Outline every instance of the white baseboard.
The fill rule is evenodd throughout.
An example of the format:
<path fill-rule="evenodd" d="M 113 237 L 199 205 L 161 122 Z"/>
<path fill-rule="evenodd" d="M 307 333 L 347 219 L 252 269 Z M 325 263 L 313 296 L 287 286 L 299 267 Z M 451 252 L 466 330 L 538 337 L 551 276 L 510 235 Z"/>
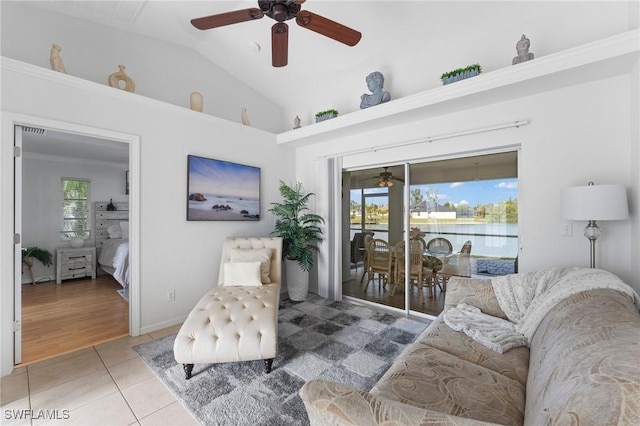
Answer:
<path fill-rule="evenodd" d="M 160 322 L 141 327 L 140 334 L 145 334 L 150 333 L 170 327 L 181 324 L 187 319 L 187 315 L 185 315 L 180 317 Z"/>

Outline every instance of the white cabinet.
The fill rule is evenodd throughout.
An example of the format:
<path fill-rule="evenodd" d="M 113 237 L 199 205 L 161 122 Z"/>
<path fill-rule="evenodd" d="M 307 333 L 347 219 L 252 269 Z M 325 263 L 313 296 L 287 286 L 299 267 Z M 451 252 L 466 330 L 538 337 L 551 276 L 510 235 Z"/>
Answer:
<path fill-rule="evenodd" d="M 56 249 L 56 260 L 57 264 L 56 271 L 56 283 L 61 284 L 62 280 L 74 278 L 87 277 L 96 278 L 96 247 L 89 247 L 75 248 L 65 247 Z"/>

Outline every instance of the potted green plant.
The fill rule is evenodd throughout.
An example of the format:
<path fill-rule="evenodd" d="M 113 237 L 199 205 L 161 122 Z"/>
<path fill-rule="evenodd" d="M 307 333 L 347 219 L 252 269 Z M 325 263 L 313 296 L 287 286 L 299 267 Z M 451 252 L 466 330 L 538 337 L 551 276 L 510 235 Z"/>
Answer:
<path fill-rule="evenodd" d="M 35 247 L 28 247 L 22 249 L 22 264 L 27 266 L 33 285 L 35 285 L 35 279 L 32 270 L 33 263 L 35 259 L 41 262 L 44 266 L 48 266 L 52 265 L 52 261 L 53 257 L 52 253 L 45 249 L 43 249 L 33 246 Z"/>
<path fill-rule="evenodd" d="M 278 203 L 271 203 L 272 208 L 268 210 L 276 216 L 275 229 L 272 234 L 283 238 L 283 256 L 285 263 L 287 282 L 289 297 L 293 300 L 305 300 L 308 291 L 309 273 L 313 266 L 313 253 L 318 250 L 316 244 L 322 241 L 323 232 L 319 225 L 324 223 L 324 219 L 319 215 L 308 212 L 308 202 L 313 193 L 304 193 L 303 185 L 299 182 L 294 185 L 289 185 L 280 180 L 279 191 L 284 201 Z"/>
<path fill-rule="evenodd" d="M 463 68 L 459 68 L 442 74 L 441 79 L 444 85 L 457 81 L 471 77 L 476 76 L 481 73 L 482 67 L 478 64 L 473 64 L 467 66 Z"/>
<path fill-rule="evenodd" d="M 322 111 L 315 114 L 316 122 L 320 122 L 329 119 L 334 118 L 338 116 L 338 111 L 334 109 L 330 109 L 328 110 Z"/>

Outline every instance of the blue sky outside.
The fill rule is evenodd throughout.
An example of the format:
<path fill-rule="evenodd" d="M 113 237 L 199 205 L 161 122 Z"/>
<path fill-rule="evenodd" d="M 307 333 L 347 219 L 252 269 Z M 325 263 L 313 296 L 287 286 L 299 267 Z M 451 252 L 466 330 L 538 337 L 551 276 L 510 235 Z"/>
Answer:
<path fill-rule="evenodd" d="M 438 203 L 442 205 L 447 202 L 457 206 L 467 205 L 473 207 L 479 204 L 497 203 L 505 201 L 510 198 L 514 199 L 518 199 L 518 182 L 516 178 L 511 179 L 505 179 L 473 181 L 417 185 L 412 185 L 410 189 L 420 188 L 425 199 L 427 190 L 430 189 L 437 194 Z M 382 193 L 387 193 L 387 188 L 373 188 L 365 191 L 369 194 Z M 361 205 L 360 191 L 354 189 L 351 193 L 354 201 Z M 386 205 L 386 202 L 376 202 L 372 201 L 379 205 Z"/>

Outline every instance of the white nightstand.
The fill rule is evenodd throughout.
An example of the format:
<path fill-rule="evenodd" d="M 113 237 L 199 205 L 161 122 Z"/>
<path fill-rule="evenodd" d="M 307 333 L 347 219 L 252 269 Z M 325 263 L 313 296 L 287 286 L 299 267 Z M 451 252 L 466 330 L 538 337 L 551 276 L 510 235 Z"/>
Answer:
<path fill-rule="evenodd" d="M 56 259 L 57 263 L 56 272 L 56 283 L 61 284 L 62 280 L 74 278 L 87 277 L 96 278 L 96 247 L 84 247 L 78 248 L 64 247 L 56 249 Z"/>

